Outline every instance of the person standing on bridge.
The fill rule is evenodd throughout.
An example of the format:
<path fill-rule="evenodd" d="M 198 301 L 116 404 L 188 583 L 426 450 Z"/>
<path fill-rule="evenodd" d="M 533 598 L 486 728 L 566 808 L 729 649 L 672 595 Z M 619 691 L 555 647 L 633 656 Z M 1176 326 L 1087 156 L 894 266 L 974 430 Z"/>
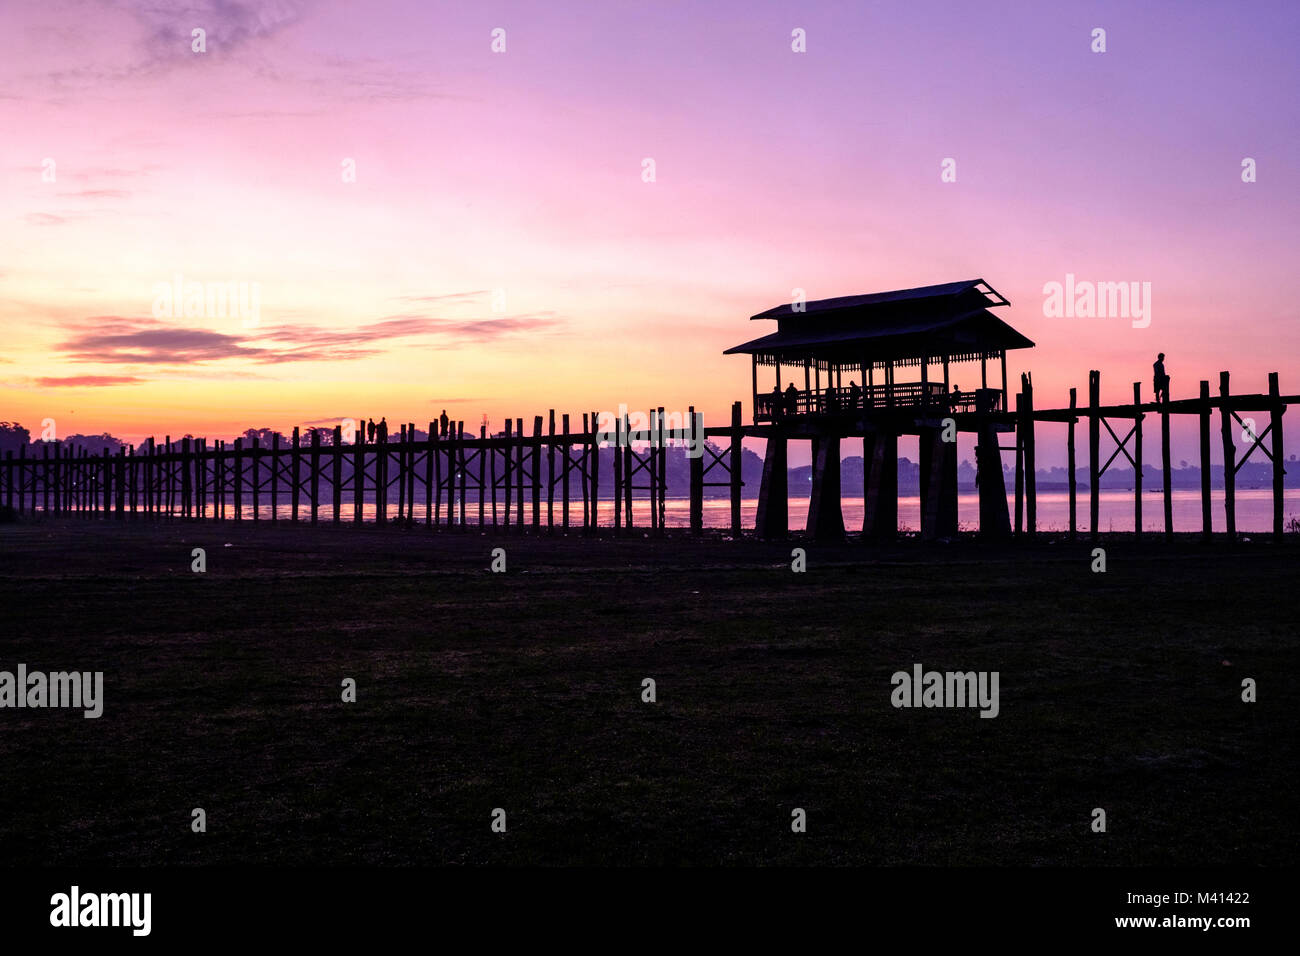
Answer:
<path fill-rule="evenodd" d="M 1153 365 L 1155 398 L 1156 403 L 1168 403 L 1169 377 L 1166 373 L 1164 364 L 1165 354 L 1159 352 L 1157 360 Z"/>
<path fill-rule="evenodd" d="M 441 437 L 446 438 L 448 435 L 449 419 L 445 409 L 443 409 L 439 420 L 440 424 Z"/>

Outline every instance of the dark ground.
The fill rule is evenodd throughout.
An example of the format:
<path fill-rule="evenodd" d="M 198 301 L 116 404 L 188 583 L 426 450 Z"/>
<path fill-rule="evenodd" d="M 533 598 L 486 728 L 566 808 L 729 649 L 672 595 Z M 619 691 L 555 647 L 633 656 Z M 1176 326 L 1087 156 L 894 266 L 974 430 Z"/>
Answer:
<path fill-rule="evenodd" d="M 1018 548 L 905 543 L 885 549 L 808 546 L 808 573 L 790 572 L 790 547 L 719 539 L 591 539 L 312 528 L 70 523 L 0 526 L 0 670 L 104 670 L 106 705 L 98 721 L 67 710 L 0 710 L 0 865 L 253 863 L 1276 864 L 1293 862 L 1297 847 L 1297 603 L 1300 545 L 1256 542 L 1236 546 L 1108 540 L 1108 573 L 1090 573 L 1090 545 L 1057 538 Z M 1001 715 L 990 721 L 973 710 L 894 710 L 889 675 L 919 662 L 928 669 L 1000 671 Z M 489 573 L 491 547 L 507 549 L 508 573 Z M 207 574 L 190 572 L 190 548 L 207 548 Z M 807 809 L 808 833 L 791 833 L 791 808 Z M 1242 678 L 1258 680 L 1259 703 L 1240 701 Z M 191 833 L 191 808 L 207 810 L 208 833 Z M 357 679 L 358 703 L 340 701 L 342 678 Z M 1092 808 L 1107 810 L 1108 833 L 1090 832 Z M 641 703 L 642 678 L 656 679 L 658 703 Z M 507 810 L 507 834 L 489 830 L 494 807 Z"/>

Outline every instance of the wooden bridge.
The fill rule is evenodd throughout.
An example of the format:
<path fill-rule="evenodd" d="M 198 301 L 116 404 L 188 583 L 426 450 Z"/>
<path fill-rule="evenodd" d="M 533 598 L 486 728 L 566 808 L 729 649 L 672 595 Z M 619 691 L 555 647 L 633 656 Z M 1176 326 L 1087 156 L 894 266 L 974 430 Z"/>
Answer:
<path fill-rule="evenodd" d="M 816 541 L 844 538 L 840 446 L 845 439 L 863 441 L 863 539 L 891 540 L 898 534 L 897 442 L 901 435 L 918 435 L 922 539 L 957 535 L 957 433 L 975 434 L 980 535 L 993 539 L 1037 533 L 1037 425 L 1065 423 L 1070 535 L 1077 535 L 1076 426 L 1086 421 L 1090 535 L 1098 536 L 1100 480 L 1121 455 L 1134 468 L 1134 529 L 1143 534 L 1144 419 L 1158 416 L 1165 536 L 1173 535 L 1169 424 L 1175 416 L 1195 416 L 1200 426 L 1201 534 L 1211 537 L 1211 419 L 1220 414 L 1226 533 L 1236 535 L 1235 475 L 1256 450 L 1272 460 L 1273 534 L 1280 539 L 1284 530 L 1283 414 L 1300 396 L 1280 394 L 1277 372 L 1269 373 L 1267 393 L 1231 395 L 1228 372 L 1220 372 L 1217 394 L 1202 380 L 1196 397 L 1145 403 L 1135 382 L 1130 404 L 1101 405 L 1099 371 L 1090 372 L 1086 406 L 1070 388 L 1068 408 L 1036 409 L 1031 375 L 1009 396 L 1005 353 L 1035 345 L 988 310 L 1011 304 L 982 280 L 779 306 L 752 318 L 777 320 L 778 330 L 728 350 L 752 358 L 753 417 L 743 425 L 741 402 L 732 403 L 730 424 L 707 428 L 692 406 L 682 428 L 669 428 L 663 407 L 648 410 L 646 427 L 632 428 L 630 417 L 583 413 L 581 431 L 571 431 L 569 415 L 533 418 L 529 433 L 522 418 L 508 419 L 496 434 L 466 432 L 463 421 L 440 429 L 433 421 L 422 439 L 411 422 L 366 441 L 362 428 L 346 443 L 342 424 L 322 441 L 321 429 L 264 444 L 183 438 L 92 455 L 84 449 L 42 442 L 39 457 L 7 452 L 0 466 L 0 502 L 16 513 L 279 522 L 364 520 L 367 503 L 380 525 L 394 520 L 436 528 L 597 529 L 603 503 L 613 510 L 605 528 L 665 530 L 669 442 L 689 444 L 689 528 L 701 533 L 706 489 L 725 488 L 730 500 L 730 533 L 742 536 L 742 442 L 747 436 L 767 442 L 753 533 L 762 538 L 788 537 L 788 443 L 807 439 L 812 445 L 812 483 L 806 531 Z M 954 365 L 978 362 L 980 386 L 964 391 L 951 382 Z M 1013 509 L 1009 508 L 1002 452 L 1015 452 Z M 1258 435 L 1247 429 L 1243 413 L 1267 413 L 1268 424 Z M 758 384 L 759 366 L 774 368 L 775 385 L 766 392 Z M 601 448 L 610 446 L 610 474 L 601 475 Z M 803 387 L 782 378 L 782 368 L 802 373 Z M 989 385 L 989 361 L 1000 364 L 1001 382 Z M 1233 428 L 1243 432 L 1250 446 L 1239 456 Z M 897 373 L 913 367 L 920 380 L 897 382 Z M 1102 461 L 1103 430 L 1113 448 Z M 1112 422 L 1128 424 L 1122 439 Z M 635 500 L 648 515 L 636 519 Z"/>

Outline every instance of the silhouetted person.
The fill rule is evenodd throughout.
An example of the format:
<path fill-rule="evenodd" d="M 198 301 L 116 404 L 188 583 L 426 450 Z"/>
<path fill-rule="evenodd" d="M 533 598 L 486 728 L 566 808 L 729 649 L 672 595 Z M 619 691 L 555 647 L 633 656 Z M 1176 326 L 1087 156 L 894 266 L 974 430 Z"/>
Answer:
<path fill-rule="evenodd" d="M 379 439 L 382 442 L 386 441 L 388 434 L 388 427 L 386 423 L 386 417 L 382 417 L 380 422 L 377 427 L 377 431 Z"/>
<path fill-rule="evenodd" d="M 441 436 L 445 438 L 448 436 L 449 419 L 445 409 L 442 412 L 439 420 L 440 424 Z"/>
<path fill-rule="evenodd" d="M 772 392 L 769 398 L 770 412 L 772 418 L 779 418 L 782 414 L 782 395 L 779 386 L 774 385 Z"/>
<path fill-rule="evenodd" d="M 1169 377 L 1166 373 L 1164 363 L 1165 353 L 1159 353 L 1157 360 L 1153 365 L 1155 398 L 1157 403 L 1168 402 Z"/>
<path fill-rule="evenodd" d="M 850 408 L 856 410 L 859 406 L 861 398 L 861 391 L 855 381 L 851 380 L 848 390 L 848 399 Z"/>
<path fill-rule="evenodd" d="M 825 391 L 825 396 L 826 412 L 833 414 L 838 412 L 838 397 L 836 391 L 833 386 L 828 385 Z"/>
<path fill-rule="evenodd" d="M 376 425 L 373 420 L 373 418 L 368 420 L 367 429 L 367 437 L 369 443 L 374 443 L 376 436 Z"/>
<path fill-rule="evenodd" d="M 787 414 L 793 417 L 797 414 L 798 402 L 798 390 L 794 384 L 790 383 L 785 392 L 786 406 Z"/>

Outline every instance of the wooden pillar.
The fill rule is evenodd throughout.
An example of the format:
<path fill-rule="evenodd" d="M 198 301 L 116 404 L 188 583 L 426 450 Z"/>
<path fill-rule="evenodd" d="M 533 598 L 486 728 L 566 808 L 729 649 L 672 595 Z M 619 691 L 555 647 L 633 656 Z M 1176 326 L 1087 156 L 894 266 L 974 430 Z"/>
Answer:
<path fill-rule="evenodd" d="M 118 520 L 124 520 L 126 512 L 126 476 L 127 472 L 126 447 L 120 447 L 115 462 L 115 474 L 116 512 Z M 206 439 L 204 443 L 206 450 Z"/>
<path fill-rule="evenodd" d="M 562 462 L 560 481 L 561 489 L 561 523 L 563 528 L 567 529 L 570 525 L 570 493 L 571 489 L 570 478 L 573 457 L 570 442 L 570 419 L 567 413 L 561 416 Z M 554 485 L 554 462 L 553 447 L 552 456 L 552 469 L 551 480 Z M 552 417 L 552 432 L 554 432 L 554 421 Z M 584 424 L 584 433 L 586 428 Z"/>
<path fill-rule="evenodd" d="M 1022 393 L 1017 393 L 1015 405 L 1015 451 L 1014 474 L 1014 533 L 1017 538 L 1023 534 L 1024 497 L 1024 475 L 1023 398 Z"/>
<path fill-rule="evenodd" d="M 233 504 L 235 521 L 242 521 L 242 506 L 243 490 L 242 486 L 243 460 L 243 438 L 235 438 L 232 468 Z"/>
<path fill-rule="evenodd" d="M 1001 364 L 1002 392 L 1002 399 L 1001 406 L 1004 411 L 1008 408 L 1007 372 L 1006 361 L 1006 353 L 1003 349 L 1000 354 Z"/>
<path fill-rule="evenodd" d="M 341 522 L 342 494 L 343 479 L 342 472 L 344 449 L 342 426 L 337 424 L 334 430 L 332 444 L 332 493 L 333 523 L 337 525 Z"/>
<path fill-rule="evenodd" d="M 633 468 L 632 439 L 629 416 L 624 415 L 623 424 L 624 446 L 622 450 L 623 460 L 624 498 L 625 511 L 624 515 L 626 528 L 630 531 L 633 527 L 633 496 L 634 474 Z"/>
<path fill-rule="evenodd" d="M 541 526 L 540 505 L 541 476 L 540 458 L 541 454 L 542 416 L 535 416 L 534 421 L 533 435 L 534 443 L 531 456 L 532 462 L 532 524 L 535 529 Z"/>
<path fill-rule="evenodd" d="M 457 440 L 457 465 L 459 473 L 459 522 L 463 531 L 466 524 L 466 502 L 467 472 L 465 452 L 464 422 L 459 420 L 456 424 Z M 535 434 L 540 433 L 540 416 L 536 420 Z M 536 520 L 537 498 L 534 493 L 534 516 Z"/>
<path fill-rule="evenodd" d="M 513 419 L 505 419 L 503 455 L 504 516 L 503 521 L 504 526 L 507 530 L 512 523 L 513 483 Z"/>
<path fill-rule="evenodd" d="M 1036 452 L 1034 406 L 1032 376 L 1025 372 L 1022 376 L 1022 386 L 1025 408 L 1024 428 L 1025 432 L 1024 451 L 1027 534 L 1032 539 L 1036 534 L 1037 527 L 1036 518 Z"/>
<path fill-rule="evenodd" d="M 842 540 L 844 531 L 841 502 L 841 478 L 839 452 L 840 440 L 838 435 L 824 435 L 813 439 L 812 450 L 812 478 L 809 507 L 806 529 L 811 538 L 816 541 L 833 541 Z"/>
<path fill-rule="evenodd" d="M 272 523 L 276 523 L 278 519 L 278 476 L 280 451 L 280 434 L 276 431 L 272 436 L 270 468 L 271 516 Z"/>
<path fill-rule="evenodd" d="M 751 354 L 752 386 L 753 403 L 752 408 L 753 416 L 753 420 L 757 422 L 758 402 L 757 371 L 757 354 Z"/>
<path fill-rule="evenodd" d="M 781 539 L 788 536 L 788 462 L 787 437 L 783 431 L 773 431 L 768 437 L 758 501 L 755 523 L 756 536 L 762 540 Z M 692 527 L 695 531 L 695 485 L 693 468 L 692 473 Z"/>
<path fill-rule="evenodd" d="M 898 529 L 898 487 L 897 483 L 898 465 L 897 433 L 884 429 L 878 429 L 870 438 L 870 465 L 864 481 L 865 510 L 863 536 L 881 541 L 891 541 L 896 537 Z M 864 454 L 869 450 L 864 439 Z"/>
<path fill-rule="evenodd" d="M 301 483 L 300 468 L 301 457 L 300 438 L 300 426 L 295 426 L 292 433 L 290 449 L 289 448 L 290 469 L 291 522 L 299 522 L 299 513 Z"/>
<path fill-rule="evenodd" d="M 1201 505 L 1202 511 L 1203 538 L 1207 543 L 1212 537 L 1211 462 L 1210 421 L 1211 417 L 1210 384 L 1208 380 L 1201 380 L 1198 408 L 1200 452 Z"/>
<path fill-rule="evenodd" d="M 1133 457 L 1135 462 L 1134 491 L 1134 540 L 1140 540 L 1142 531 L 1142 467 L 1143 463 L 1142 446 L 1142 425 L 1143 415 L 1141 410 L 1140 389 L 1140 382 L 1134 382 L 1133 387 L 1134 421 L 1134 452 Z"/>
<path fill-rule="evenodd" d="M 693 405 L 689 410 L 691 426 L 691 442 L 689 450 L 690 508 L 690 527 L 693 534 L 701 534 L 703 527 L 703 475 L 704 431 L 702 414 L 697 414 Z"/>
<path fill-rule="evenodd" d="M 1077 393 L 1076 388 L 1070 388 L 1069 393 L 1069 401 L 1070 417 L 1067 424 L 1067 476 L 1069 503 L 1069 533 L 1072 541 L 1077 536 L 1077 486 L 1075 440 Z"/>
<path fill-rule="evenodd" d="M 399 525 L 406 516 L 406 489 L 407 455 L 409 446 L 408 435 L 406 424 L 399 424 L 399 438 L 397 450 L 397 480 L 399 505 L 398 514 Z"/>
<path fill-rule="evenodd" d="M 518 526 L 522 529 L 525 525 L 525 469 L 526 452 L 524 441 L 523 418 L 516 418 L 516 424 L 517 452 L 515 473 L 516 477 L 516 517 Z"/>
<path fill-rule="evenodd" d="M 358 419 L 352 451 L 353 455 L 353 521 L 356 528 L 362 528 L 364 514 L 365 456 L 366 425 L 362 419 Z M 297 464 L 295 460 L 295 483 L 297 483 Z M 295 459 L 299 453 L 295 451 Z"/>
<path fill-rule="evenodd" d="M 1279 372 L 1269 372 L 1270 419 L 1270 432 L 1272 440 L 1273 518 L 1273 531 L 1276 542 L 1281 543 L 1284 539 L 1284 480 L 1285 470 L 1284 457 L 1283 424 L 1282 418 L 1285 410 L 1280 398 L 1279 381 Z"/>
<path fill-rule="evenodd" d="M 667 484 L 667 445 L 665 437 L 665 408 L 661 406 L 657 408 L 658 416 L 658 453 L 659 461 L 658 474 L 659 478 L 657 495 L 658 525 L 661 531 L 665 527 L 666 507 L 665 503 Z"/>
<path fill-rule="evenodd" d="M 596 437 L 597 414 L 593 411 L 589 414 L 584 412 L 583 427 L 583 454 L 584 458 L 583 481 L 584 514 L 583 523 L 585 529 L 594 532 L 598 527 L 599 476 L 600 464 L 599 447 Z"/>
<path fill-rule="evenodd" d="M 1099 534 L 1099 470 L 1100 466 L 1099 455 L 1100 451 L 1099 370 L 1091 370 L 1089 374 L 1089 463 L 1090 519 L 1090 538 L 1095 541 Z"/>
<path fill-rule="evenodd" d="M 621 529 L 622 519 L 622 489 L 623 485 L 622 470 L 622 458 L 620 450 L 623 441 L 622 424 L 621 419 L 615 418 L 615 441 L 613 449 L 614 489 L 614 527 L 616 532 Z"/>
<path fill-rule="evenodd" d="M 320 448 L 320 434 L 318 429 L 313 428 L 311 432 L 311 471 L 310 488 L 311 506 L 310 519 L 312 524 L 316 524 L 318 520 L 318 510 L 320 501 L 319 492 Z"/>
<path fill-rule="evenodd" d="M 742 460 L 741 402 L 734 402 L 732 410 L 730 463 L 731 519 L 731 532 L 734 538 L 740 538 L 742 531 L 741 520 Z M 838 496 L 835 503 L 838 505 Z"/>
<path fill-rule="evenodd" d="M 1223 478 L 1224 482 L 1225 514 L 1225 525 L 1230 543 L 1235 541 L 1236 528 L 1235 519 L 1235 478 L 1236 454 L 1232 436 L 1232 413 L 1230 397 L 1229 372 L 1222 370 L 1220 374 L 1221 420 L 1221 433 L 1224 456 Z"/>
<path fill-rule="evenodd" d="M 1161 427 L 1161 437 L 1163 512 L 1166 541 L 1172 541 L 1174 531 L 1172 516 L 1172 478 L 1170 440 L 1170 416 L 1168 394 L 1160 405 Z M 1166 390 L 1170 387 L 1167 379 Z"/>
<path fill-rule="evenodd" d="M 549 409 L 548 433 L 549 437 L 547 459 L 548 478 L 547 485 L 547 523 L 548 529 L 554 529 L 554 498 L 556 478 L 555 467 L 556 437 L 556 415 L 554 409 Z M 562 502 L 562 512 L 567 513 L 567 502 Z M 567 444 L 565 450 L 567 462 Z"/>

